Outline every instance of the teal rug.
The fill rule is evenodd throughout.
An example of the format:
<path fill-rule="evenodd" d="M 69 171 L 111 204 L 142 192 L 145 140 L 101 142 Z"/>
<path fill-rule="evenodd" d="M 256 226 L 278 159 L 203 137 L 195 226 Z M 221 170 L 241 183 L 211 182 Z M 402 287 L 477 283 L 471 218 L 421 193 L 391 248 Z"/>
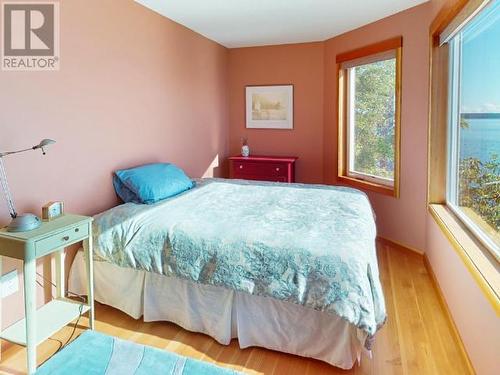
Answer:
<path fill-rule="evenodd" d="M 93 331 L 87 330 L 71 343 L 40 367 L 36 373 L 38 375 L 129 375 L 153 375 L 157 374 L 166 375 L 219 375 L 240 374 L 234 371 L 215 366 L 206 362 L 190 359 L 165 351 L 119 339 Z"/>

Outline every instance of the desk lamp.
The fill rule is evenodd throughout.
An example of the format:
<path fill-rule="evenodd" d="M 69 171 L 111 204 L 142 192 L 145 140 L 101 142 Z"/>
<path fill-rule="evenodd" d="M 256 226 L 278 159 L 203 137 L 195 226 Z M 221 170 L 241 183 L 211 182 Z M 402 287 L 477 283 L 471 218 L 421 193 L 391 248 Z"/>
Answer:
<path fill-rule="evenodd" d="M 47 154 L 44 149 L 48 146 L 56 142 L 50 139 L 43 139 L 39 144 L 29 148 L 15 151 L 5 152 L 0 152 L 0 181 L 7 203 L 10 215 L 12 219 L 6 230 L 10 232 L 20 232 L 29 231 L 37 228 L 41 225 L 41 221 L 39 217 L 30 213 L 19 215 L 16 210 L 9 187 L 3 161 L 3 158 L 9 155 L 21 153 L 33 150 L 41 149 L 43 155 Z"/>

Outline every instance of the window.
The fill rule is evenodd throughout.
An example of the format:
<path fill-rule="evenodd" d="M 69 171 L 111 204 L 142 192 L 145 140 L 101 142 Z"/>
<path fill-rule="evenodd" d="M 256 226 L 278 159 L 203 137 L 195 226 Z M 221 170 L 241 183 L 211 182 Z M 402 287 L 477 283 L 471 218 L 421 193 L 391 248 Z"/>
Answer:
<path fill-rule="evenodd" d="M 430 214 L 449 241 L 496 312 L 500 314 L 499 230 L 500 200 L 499 156 L 500 150 L 500 52 L 498 45 L 500 38 L 500 0 L 461 0 L 457 6 L 443 8 L 432 23 L 430 29 L 431 43 L 431 67 L 430 110 L 428 154 L 428 205 Z"/>
<path fill-rule="evenodd" d="M 500 259 L 500 51 L 500 2 L 494 1 L 476 14 L 459 31 L 448 37 L 449 61 L 448 167 L 448 174 L 446 192 L 446 203 L 459 218 L 493 254 L 496 258 Z"/>
<path fill-rule="evenodd" d="M 398 196 L 399 155 L 399 138 L 401 37 L 358 50 L 337 56 L 339 71 L 339 178 L 344 182 L 383 193 Z"/>

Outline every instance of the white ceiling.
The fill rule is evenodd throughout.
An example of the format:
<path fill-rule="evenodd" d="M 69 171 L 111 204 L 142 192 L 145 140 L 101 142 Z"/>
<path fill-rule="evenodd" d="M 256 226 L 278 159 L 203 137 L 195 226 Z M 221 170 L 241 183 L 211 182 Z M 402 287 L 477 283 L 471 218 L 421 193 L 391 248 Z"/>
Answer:
<path fill-rule="evenodd" d="M 321 41 L 354 29 L 422 3 L 429 0 L 134 0 L 139 3 L 229 48 L 240 47 Z"/>

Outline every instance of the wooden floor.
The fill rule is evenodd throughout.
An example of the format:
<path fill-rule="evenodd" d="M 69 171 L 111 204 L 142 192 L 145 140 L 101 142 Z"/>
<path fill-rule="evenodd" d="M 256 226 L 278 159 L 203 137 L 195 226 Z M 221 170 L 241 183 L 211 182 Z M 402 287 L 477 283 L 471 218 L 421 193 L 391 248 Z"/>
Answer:
<path fill-rule="evenodd" d="M 383 242 L 379 243 L 378 251 L 381 279 L 385 294 L 388 316 L 387 324 L 377 333 L 372 359 L 363 356 L 360 366 L 355 366 L 351 371 L 343 371 L 322 362 L 259 348 L 238 349 L 237 341 L 233 340 L 229 346 L 224 346 L 207 336 L 186 331 L 172 323 L 162 322 L 146 323 L 135 320 L 113 308 L 97 304 L 96 317 L 96 330 L 125 339 L 167 350 L 252 374 L 435 374 L 446 374 L 455 375 L 472 373 L 461 350 L 438 294 L 420 255 Z M 0 374 L 25 374 L 25 349 L 3 341 Z M 38 347 L 38 362 L 43 362 L 56 350 L 59 344 L 55 341 L 48 340 Z M 53 337 L 65 342 L 72 331 L 69 325 Z M 82 328 L 88 323 L 83 317 L 81 323 Z"/>

